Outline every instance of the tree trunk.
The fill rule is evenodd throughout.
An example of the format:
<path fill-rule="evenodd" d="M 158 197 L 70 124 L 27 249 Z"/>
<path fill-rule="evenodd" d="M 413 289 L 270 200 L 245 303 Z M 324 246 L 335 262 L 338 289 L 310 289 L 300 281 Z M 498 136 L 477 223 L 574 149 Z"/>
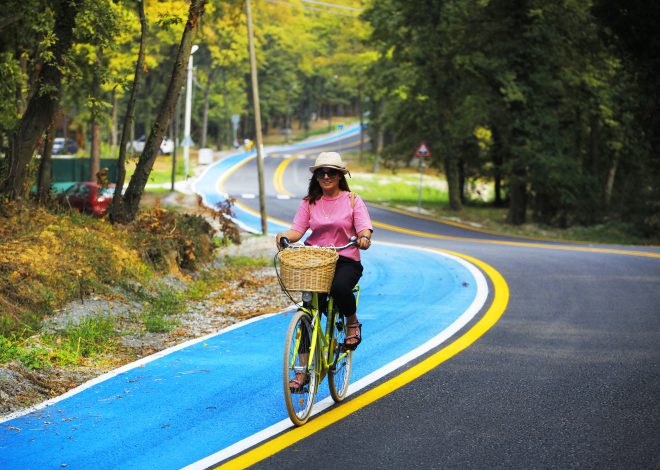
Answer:
<path fill-rule="evenodd" d="M 10 137 L 9 150 L 0 180 L 0 193 L 4 194 L 11 200 L 20 199 L 28 190 L 26 183 L 28 166 L 40 138 L 51 123 L 58 108 L 61 94 L 63 73 L 62 68 L 63 58 L 70 48 L 73 42 L 73 30 L 75 26 L 75 19 L 79 6 L 79 0 L 59 0 L 53 2 L 55 13 L 54 35 L 59 39 L 54 42 L 52 53 L 52 61 L 44 64 L 34 92 L 31 96 L 27 108 L 16 129 Z"/>
<path fill-rule="evenodd" d="M 600 154 L 599 152 L 601 143 L 600 126 L 599 116 L 595 113 L 592 113 L 590 117 L 589 155 L 590 167 L 588 170 L 593 176 L 599 176 L 600 172 Z"/>
<path fill-rule="evenodd" d="M 145 54 L 145 46 L 147 31 L 147 23 L 145 14 L 143 1 L 138 1 L 138 12 L 140 20 L 141 30 L 139 52 L 134 74 L 134 78 L 123 124 L 120 144 L 119 145 L 119 154 L 117 166 L 117 181 L 109 216 L 113 223 L 128 221 L 129 219 L 126 213 L 122 193 L 126 175 L 126 155 L 129 138 L 133 136 L 135 106 L 140 83 L 140 79 L 143 73 Z"/>
<path fill-rule="evenodd" d="M 117 146 L 118 142 L 118 95 L 116 89 L 113 89 L 112 94 L 112 108 L 111 117 L 112 121 L 111 126 L 110 142 L 111 152 L 112 156 L 116 155 Z"/>
<path fill-rule="evenodd" d="M 162 102 L 156 119 L 151 128 L 149 135 L 146 140 L 144 150 L 137 164 L 136 169 L 129 183 L 124 199 L 124 220 L 133 221 L 139 209 L 139 204 L 154 163 L 159 151 L 160 144 L 164 137 L 175 108 L 178 97 L 181 91 L 196 29 L 203 14 L 206 0 L 191 0 L 188 19 L 182 35 L 181 42 L 178 50 L 173 72 L 164 98 Z"/>
<path fill-rule="evenodd" d="M 376 147 L 375 152 L 375 156 L 373 166 L 373 173 L 378 173 L 380 169 L 380 164 L 381 156 L 384 144 L 384 131 L 381 127 L 377 131 Z"/>
<path fill-rule="evenodd" d="M 527 194 L 526 183 L 523 175 L 515 175 L 511 178 L 510 185 L 510 189 L 509 193 L 510 197 L 510 204 L 507 216 L 507 222 L 513 225 L 521 225 L 526 222 L 527 200 Z"/>
<path fill-rule="evenodd" d="M 51 181 L 52 150 L 55 134 L 55 126 L 53 121 L 50 126 L 48 126 L 45 137 L 44 148 L 39 166 L 38 189 L 38 200 L 39 204 L 44 205 L 47 201 L 49 197 Z"/>
<path fill-rule="evenodd" d="M 465 165 L 463 159 L 459 158 L 457 163 L 458 167 L 459 181 L 459 192 L 461 204 L 461 208 L 465 204 L 466 200 L 466 186 Z"/>
<path fill-rule="evenodd" d="M 375 137 L 375 149 L 372 145 L 375 155 L 373 167 L 373 172 L 376 173 L 380 170 L 380 161 L 384 144 L 384 129 L 381 123 L 375 126 L 370 126 L 372 130 L 372 137 Z M 385 101 L 382 97 L 375 105 L 372 110 L 376 112 L 371 115 L 377 119 L 375 120 L 380 120 L 384 114 L 385 108 Z"/>
<path fill-rule="evenodd" d="M 102 61 L 102 54 L 99 46 L 96 51 L 96 64 L 94 67 L 92 85 L 92 96 L 95 100 L 92 108 L 91 117 L 91 128 L 90 165 L 90 170 L 89 181 L 96 181 L 97 174 L 100 170 L 101 140 L 101 129 L 99 121 L 100 107 L 98 103 L 101 97 L 101 88 L 100 83 L 101 81 L 99 68 Z"/>
<path fill-rule="evenodd" d="M 502 178 L 505 149 L 506 146 L 503 135 L 498 127 L 493 127 L 493 140 L 492 159 L 493 167 L 494 189 L 494 201 L 493 203 L 494 207 L 504 207 L 504 201 L 502 195 Z"/>
<path fill-rule="evenodd" d="M 619 160 L 619 155 L 617 151 L 615 154 L 608 172 L 606 183 L 604 190 L 604 205 L 606 210 L 610 209 L 614 183 L 618 166 Z"/>
<path fill-rule="evenodd" d="M 451 210 L 457 211 L 461 211 L 463 206 L 461 200 L 460 172 L 458 159 L 452 155 L 448 155 L 446 162 L 446 173 L 449 195 L 449 203 Z"/>
<path fill-rule="evenodd" d="M 100 169 L 100 162 L 101 132 L 101 127 L 96 117 L 94 117 L 92 123 L 92 135 L 90 153 L 90 174 L 89 181 L 96 181 L 96 176 Z"/>
<path fill-rule="evenodd" d="M 359 86 L 358 91 L 358 108 L 360 127 L 360 139 L 359 156 L 359 160 L 360 164 L 363 160 L 364 154 L 364 118 L 362 89 Z"/>
<path fill-rule="evenodd" d="M 22 80 L 17 82 L 16 91 L 16 108 L 19 115 L 23 115 L 26 110 L 26 105 L 27 101 L 23 88 L 24 84 Z M 28 71 L 27 54 L 17 50 L 19 65 L 21 72 L 24 76 L 28 76 Z"/>

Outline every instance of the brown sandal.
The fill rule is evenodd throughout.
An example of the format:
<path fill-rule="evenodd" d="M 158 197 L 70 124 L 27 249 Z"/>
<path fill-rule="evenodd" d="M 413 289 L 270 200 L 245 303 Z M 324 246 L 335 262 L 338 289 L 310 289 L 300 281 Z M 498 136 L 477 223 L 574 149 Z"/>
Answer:
<path fill-rule="evenodd" d="M 344 349 L 354 351 L 361 342 L 362 340 L 361 332 L 361 328 L 362 324 L 358 322 L 354 323 L 346 325 L 347 329 L 351 328 L 355 329 L 355 334 L 348 336 L 346 336 L 343 345 Z M 349 343 L 348 340 L 357 340 Z"/>
<path fill-rule="evenodd" d="M 296 394 L 305 393 L 305 387 L 309 382 L 309 378 L 307 373 L 302 371 L 296 371 L 294 378 L 289 381 L 289 388 L 291 393 Z"/>

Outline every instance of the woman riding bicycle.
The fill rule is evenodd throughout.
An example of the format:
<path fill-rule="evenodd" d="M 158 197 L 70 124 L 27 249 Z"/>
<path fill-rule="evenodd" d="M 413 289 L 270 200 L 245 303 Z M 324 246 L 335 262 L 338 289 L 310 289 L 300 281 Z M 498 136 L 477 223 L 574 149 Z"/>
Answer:
<path fill-rule="evenodd" d="M 357 247 L 353 246 L 342 251 L 338 259 L 330 293 L 340 313 L 346 317 L 347 330 L 344 347 L 349 350 L 355 350 L 362 340 L 361 326 L 356 313 L 356 302 L 352 291 L 362 274 L 363 269 L 358 248 L 365 250 L 369 248 L 373 229 L 366 205 L 358 196 L 350 192 L 345 176 L 348 172 L 339 154 L 335 152 L 324 152 L 318 155 L 314 165 L 309 168 L 313 175 L 309 183 L 308 193 L 299 206 L 290 230 L 276 234 L 276 244 L 280 248 L 280 238 L 285 237 L 292 242 L 300 240 L 309 228 L 312 232 L 304 244 L 323 246 L 341 246 L 347 244 L 351 237 L 357 236 Z"/>

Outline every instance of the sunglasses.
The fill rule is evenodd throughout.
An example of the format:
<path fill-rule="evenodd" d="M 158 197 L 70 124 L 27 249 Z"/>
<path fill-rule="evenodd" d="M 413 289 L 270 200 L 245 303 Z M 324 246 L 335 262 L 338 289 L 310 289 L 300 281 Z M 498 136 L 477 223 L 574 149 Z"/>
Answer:
<path fill-rule="evenodd" d="M 315 170 L 314 175 L 317 179 L 322 179 L 326 174 L 330 179 L 334 178 L 338 176 L 340 172 L 338 170 L 325 168 L 322 168 Z"/>

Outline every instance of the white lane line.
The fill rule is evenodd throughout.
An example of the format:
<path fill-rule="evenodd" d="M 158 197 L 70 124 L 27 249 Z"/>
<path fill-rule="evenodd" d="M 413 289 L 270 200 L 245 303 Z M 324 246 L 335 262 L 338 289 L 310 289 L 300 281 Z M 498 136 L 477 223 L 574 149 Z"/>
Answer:
<path fill-rule="evenodd" d="M 407 245 L 385 242 L 373 242 L 379 244 L 408 249 L 415 249 L 446 257 L 464 266 L 472 275 L 476 283 L 477 292 L 473 301 L 467 309 L 450 325 L 437 335 L 418 347 L 371 373 L 349 386 L 347 396 L 355 393 L 410 362 L 443 343 L 460 330 L 479 313 L 485 304 L 488 296 L 488 285 L 485 277 L 481 271 L 472 264 L 463 259 L 447 253 L 427 248 L 412 247 Z M 190 465 L 181 470 L 202 470 L 219 463 L 284 431 L 294 426 L 288 418 L 269 427 Z M 327 397 L 314 405 L 312 416 L 316 415 L 335 404 L 331 397 Z"/>

